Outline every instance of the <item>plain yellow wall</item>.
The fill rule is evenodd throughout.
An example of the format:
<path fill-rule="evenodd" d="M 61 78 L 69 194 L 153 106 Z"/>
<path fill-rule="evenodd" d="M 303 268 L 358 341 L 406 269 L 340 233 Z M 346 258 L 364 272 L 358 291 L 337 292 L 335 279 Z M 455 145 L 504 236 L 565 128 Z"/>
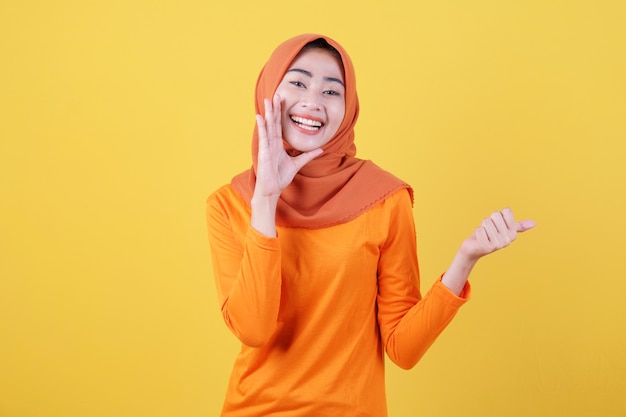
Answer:
<path fill-rule="evenodd" d="M 415 369 L 407 372 L 388 366 L 388 393 L 390 416 L 626 416 L 626 275 L 624 258 L 626 169 L 626 3 L 620 0 L 570 1 L 318 1 L 314 2 L 270 1 L 13 1 L 1 0 L 0 15 L 0 417 L 196 417 L 217 415 L 238 343 L 221 322 L 212 277 L 204 217 L 205 196 L 250 164 L 249 145 L 253 122 L 253 89 L 257 72 L 276 44 L 301 32 L 323 32 L 335 38 L 349 50 L 357 68 L 362 114 L 356 130 L 360 157 L 371 159 L 413 184 L 417 193 L 415 210 L 424 288 L 446 268 L 457 247 L 484 215 L 507 204 L 539 225 L 512 246 L 482 262 L 473 275 L 474 297 Z"/>

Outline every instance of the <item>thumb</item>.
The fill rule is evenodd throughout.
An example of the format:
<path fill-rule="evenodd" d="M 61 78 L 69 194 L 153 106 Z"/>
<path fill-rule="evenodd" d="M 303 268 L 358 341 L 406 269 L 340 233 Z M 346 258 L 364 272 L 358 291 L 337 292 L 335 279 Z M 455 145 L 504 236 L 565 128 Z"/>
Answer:
<path fill-rule="evenodd" d="M 536 223 L 532 220 L 521 220 L 521 221 L 517 223 L 517 227 L 516 231 L 519 232 L 524 232 L 535 227 Z"/>
<path fill-rule="evenodd" d="M 323 150 L 320 148 L 318 148 L 313 150 L 303 153 L 295 157 L 293 157 L 293 161 L 298 171 L 305 165 L 309 162 L 323 153 Z"/>

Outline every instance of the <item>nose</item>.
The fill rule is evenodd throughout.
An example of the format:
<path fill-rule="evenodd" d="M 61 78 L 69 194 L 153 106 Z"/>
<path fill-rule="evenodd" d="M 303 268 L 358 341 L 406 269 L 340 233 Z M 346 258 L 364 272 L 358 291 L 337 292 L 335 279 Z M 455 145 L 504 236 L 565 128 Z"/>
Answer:
<path fill-rule="evenodd" d="M 315 110 L 319 110 L 320 108 L 320 99 L 318 93 L 311 88 L 306 93 L 302 99 L 302 106 L 308 109 Z"/>

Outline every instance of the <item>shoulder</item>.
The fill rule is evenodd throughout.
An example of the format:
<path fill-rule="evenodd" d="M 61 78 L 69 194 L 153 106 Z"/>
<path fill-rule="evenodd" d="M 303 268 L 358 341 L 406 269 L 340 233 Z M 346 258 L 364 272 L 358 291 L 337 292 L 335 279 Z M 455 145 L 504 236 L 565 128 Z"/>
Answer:
<path fill-rule="evenodd" d="M 369 215 L 379 218 L 391 218 L 400 215 L 412 217 L 413 203 L 413 198 L 412 189 L 409 187 L 401 187 L 388 195 L 377 204 L 372 207 L 369 211 Z"/>
<path fill-rule="evenodd" d="M 206 200 L 207 212 L 219 212 L 223 213 L 247 211 L 247 205 L 243 199 L 230 183 L 220 187 L 210 194 Z"/>
<path fill-rule="evenodd" d="M 230 184 L 219 188 L 209 195 L 206 201 L 206 217 L 209 228 L 212 234 L 234 233 L 240 236 L 244 236 L 250 221 L 250 210 L 244 200 Z"/>
<path fill-rule="evenodd" d="M 408 186 L 402 187 L 395 191 L 390 194 L 384 201 L 387 205 L 394 206 L 407 206 L 411 208 L 413 204 L 413 190 Z"/>
<path fill-rule="evenodd" d="M 224 203 L 228 203 L 240 201 L 243 202 L 242 198 L 235 190 L 231 184 L 227 184 L 220 187 L 214 191 L 208 196 L 206 200 L 208 205 Z"/>

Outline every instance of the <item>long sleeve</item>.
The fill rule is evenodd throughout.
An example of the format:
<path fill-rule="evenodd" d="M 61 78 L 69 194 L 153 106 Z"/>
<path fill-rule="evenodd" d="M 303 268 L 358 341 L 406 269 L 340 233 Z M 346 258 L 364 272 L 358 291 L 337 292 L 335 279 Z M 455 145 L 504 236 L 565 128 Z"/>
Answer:
<path fill-rule="evenodd" d="M 391 210 L 387 225 L 389 233 L 381 249 L 378 270 L 378 318 L 383 344 L 390 359 L 402 368 L 408 369 L 414 366 L 454 317 L 461 306 L 469 299 L 470 288 L 468 283 L 459 297 L 450 292 L 438 279 L 422 299 L 419 289 L 420 282 L 416 248 L 416 235 L 410 201 L 407 194 L 403 194 Z"/>
<path fill-rule="evenodd" d="M 281 252 L 278 239 L 265 237 L 249 226 L 249 214 L 242 209 L 243 205 L 233 204 L 233 200 L 239 198 L 226 187 L 210 196 L 207 202 L 207 221 L 212 260 L 221 310 L 226 324 L 243 344 L 253 347 L 259 347 L 266 343 L 275 331 L 281 296 Z"/>

